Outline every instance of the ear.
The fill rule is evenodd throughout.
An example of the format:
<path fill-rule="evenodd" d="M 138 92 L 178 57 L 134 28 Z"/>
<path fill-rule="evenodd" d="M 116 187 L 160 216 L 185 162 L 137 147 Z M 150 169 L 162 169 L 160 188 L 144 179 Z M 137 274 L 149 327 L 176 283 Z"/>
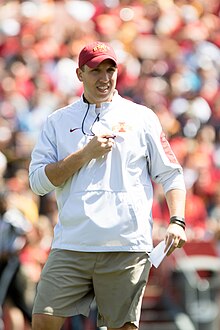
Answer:
<path fill-rule="evenodd" d="M 82 72 L 83 71 L 79 68 L 77 68 L 76 71 L 77 76 L 80 81 L 83 81 Z"/>

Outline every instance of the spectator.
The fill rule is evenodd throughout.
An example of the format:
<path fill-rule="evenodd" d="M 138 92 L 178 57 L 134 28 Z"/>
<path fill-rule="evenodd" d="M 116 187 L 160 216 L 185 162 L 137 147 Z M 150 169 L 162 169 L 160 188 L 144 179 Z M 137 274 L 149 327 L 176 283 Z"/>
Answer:
<path fill-rule="evenodd" d="M 22 274 L 20 265 L 19 255 L 24 247 L 26 242 L 26 233 L 31 230 L 31 225 L 25 218 L 21 212 L 17 209 L 8 207 L 8 196 L 6 191 L 2 191 L 0 195 L 0 274 L 0 303 L 3 308 L 3 312 L 8 315 L 7 322 L 9 322 L 8 327 L 13 330 L 23 330 L 25 325 L 25 320 L 29 321 L 29 326 L 31 321 L 31 316 L 32 302 L 29 306 L 25 298 L 26 282 L 26 277 Z"/>

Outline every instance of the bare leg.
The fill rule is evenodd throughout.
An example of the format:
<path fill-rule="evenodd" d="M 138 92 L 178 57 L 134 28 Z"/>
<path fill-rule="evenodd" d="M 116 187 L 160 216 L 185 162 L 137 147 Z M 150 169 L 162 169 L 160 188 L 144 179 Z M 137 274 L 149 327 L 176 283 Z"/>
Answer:
<path fill-rule="evenodd" d="M 58 317 L 49 315 L 41 314 L 34 314 L 32 318 L 32 330 L 52 330 L 50 329 L 56 330 L 60 330 L 65 321 L 65 318 L 63 317 Z"/>

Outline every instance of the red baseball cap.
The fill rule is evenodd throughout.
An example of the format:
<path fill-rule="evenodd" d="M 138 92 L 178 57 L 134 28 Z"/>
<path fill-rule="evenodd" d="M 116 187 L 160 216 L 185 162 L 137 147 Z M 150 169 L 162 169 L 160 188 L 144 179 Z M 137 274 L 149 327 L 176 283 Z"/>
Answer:
<path fill-rule="evenodd" d="M 81 51 L 79 55 L 78 64 L 80 69 L 85 64 L 91 68 L 95 68 L 97 66 L 103 61 L 107 59 L 110 59 L 114 61 L 117 66 L 117 61 L 115 52 L 111 46 L 105 43 L 101 42 L 92 42 L 84 47 Z"/>

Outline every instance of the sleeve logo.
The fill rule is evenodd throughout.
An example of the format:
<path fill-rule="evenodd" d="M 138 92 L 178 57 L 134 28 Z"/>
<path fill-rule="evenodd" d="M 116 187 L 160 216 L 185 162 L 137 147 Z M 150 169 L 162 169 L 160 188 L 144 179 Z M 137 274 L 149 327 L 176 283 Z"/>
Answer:
<path fill-rule="evenodd" d="M 167 140 L 164 132 L 162 132 L 160 136 L 160 141 L 164 151 L 166 155 L 171 163 L 179 164 L 172 150 L 168 141 Z"/>

